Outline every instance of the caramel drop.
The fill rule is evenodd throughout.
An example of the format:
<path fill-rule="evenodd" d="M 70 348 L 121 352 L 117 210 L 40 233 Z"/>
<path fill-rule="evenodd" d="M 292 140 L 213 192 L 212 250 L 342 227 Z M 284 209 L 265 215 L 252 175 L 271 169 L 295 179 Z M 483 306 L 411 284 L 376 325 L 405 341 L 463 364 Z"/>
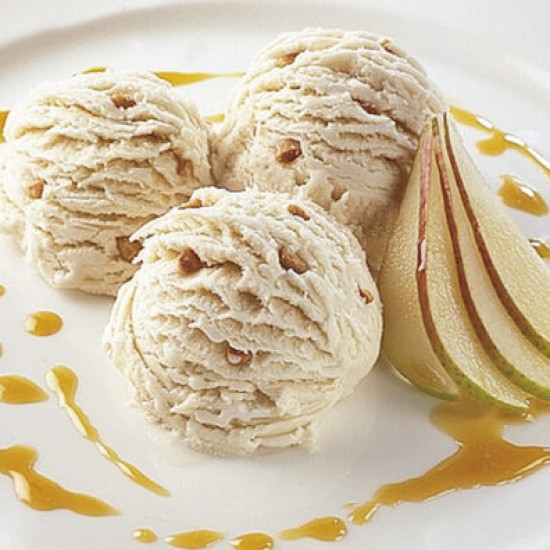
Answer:
<path fill-rule="evenodd" d="M 0 376 L 0 403 L 11 404 L 30 404 L 44 401 L 48 399 L 47 395 L 40 387 L 30 380 L 21 376 L 15 375 L 8 375 L 4 376 Z"/>
<path fill-rule="evenodd" d="M 192 549 L 200 549 L 205 548 L 224 539 L 224 535 L 221 533 L 208 530 L 197 530 L 171 535 L 164 540 L 170 545 L 177 548 Z"/>
<path fill-rule="evenodd" d="M 152 543 L 157 541 L 158 539 L 157 535 L 150 529 L 146 528 L 142 528 L 135 530 L 133 534 L 133 538 L 138 542 L 143 543 Z"/>
<path fill-rule="evenodd" d="M 271 550 L 274 546 L 274 541 L 272 537 L 263 533 L 248 533 L 235 538 L 231 542 L 232 547 L 236 550 Z"/>
<path fill-rule="evenodd" d="M 279 537 L 284 540 L 292 540 L 300 538 L 310 538 L 321 541 L 328 542 L 334 542 L 343 538 L 347 533 L 347 527 L 345 523 L 341 518 L 329 516 L 315 519 L 300 526 L 295 528 L 285 530 L 279 533 Z"/>
<path fill-rule="evenodd" d="M 28 315 L 25 321 L 25 330 L 30 334 L 37 336 L 49 336 L 55 334 L 61 330 L 63 323 L 62 318 L 56 313 L 48 311 L 40 311 L 32 314 Z"/>
<path fill-rule="evenodd" d="M 532 187 L 521 181 L 517 178 L 509 175 L 502 176 L 503 184 L 498 192 L 504 203 L 510 207 L 537 216 L 542 216 L 548 213 L 548 206 L 544 199 L 538 191 Z"/>

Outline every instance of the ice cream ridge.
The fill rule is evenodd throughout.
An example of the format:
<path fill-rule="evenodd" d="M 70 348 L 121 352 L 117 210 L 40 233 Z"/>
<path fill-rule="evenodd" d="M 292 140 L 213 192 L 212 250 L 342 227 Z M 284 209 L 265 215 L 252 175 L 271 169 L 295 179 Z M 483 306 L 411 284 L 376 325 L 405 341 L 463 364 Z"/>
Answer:
<path fill-rule="evenodd" d="M 181 434 L 193 449 L 220 455 L 247 455 L 259 449 L 274 449 L 312 442 L 316 420 L 339 400 L 348 395 L 372 367 L 378 356 L 382 329 L 381 307 L 376 286 L 367 268 L 363 251 L 349 230 L 336 222 L 310 200 L 251 189 L 235 193 L 209 187 L 195 192 L 188 203 L 143 226 L 134 236 L 144 246 L 138 257 L 142 265 L 131 281 L 121 288 L 105 336 L 105 347 L 113 362 L 129 379 L 137 405 L 152 419 Z"/>
<path fill-rule="evenodd" d="M 194 189 L 210 182 L 210 168 L 208 157 L 207 127 L 194 106 L 182 99 L 168 83 L 150 74 L 108 71 L 98 73 L 80 74 L 61 82 L 47 82 L 41 85 L 11 111 L 5 125 L 6 143 L 0 146 L 0 230 L 12 234 L 24 251 L 26 260 L 35 266 L 48 283 L 54 287 L 79 289 L 93 293 L 114 295 L 121 284 L 130 278 L 136 268 L 131 262 L 138 250 L 127 238 L 143 223 L 167 211 L 170 207 L 187 199 Z"/>
<path fill-rule="evenodd" d="M 307 29 L 300 32 L 283 34 L 257 54 L 233 93 L 224 122 L 213 141 L 212 162 L 214 172 L 222 184 L 233 190 L 251 186 L 264 190 L 289 192 L 310 198 L 322 206 L 339 221 L 350 227 L 365 249 L 370 268 L 378 272 L 399 206 L 399 202 L 426 118 L 445 109 L 445 102 L 420 65 L 388 39 L 365 32 L 319 29 Z"/>

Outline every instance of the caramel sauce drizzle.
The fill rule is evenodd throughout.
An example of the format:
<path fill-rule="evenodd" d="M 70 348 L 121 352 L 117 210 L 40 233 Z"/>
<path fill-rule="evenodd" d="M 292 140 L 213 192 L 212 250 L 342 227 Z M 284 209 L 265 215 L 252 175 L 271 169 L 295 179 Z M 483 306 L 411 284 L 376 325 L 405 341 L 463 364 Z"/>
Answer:
<path fill-rule="evenodd" d="M 225 114 L 223 113 L 216 113 L 218 114 L 213 114 L 206 117 L 207 120 L 212 123 L 222 123 L 225 119 Z"/>
<path fill-rule="evenodd" d="M 103 442 L 96 428 L 92 424 L 87 416 L 75 400 L 78 381 L 76 374 L 70 368 L 63 366 L 57 366 L 50 370 L 47 376 L 48 385 L 56 395 L 60 406 L 65 409 L 71 420 L 83 437 L 94 443 L 102 455 L 111 462 L 127 477 L 139 485 L 161 496 L 166 496 L 170 494 L 165 488 L 155 482 L 144 474 L 137 468 L 124 460 L 109 446 Z"/>
<path fill-rule="evenodd" d="M 32 381 L 19 375 L 8 375 L 0 377 L 0 403 L 11 404 L 30 404 L 44 401 L 48 399 L 47 394 L 37 385 Z"/>
<path fill-rule="evenodd" d="M 60 331 L 63 324 L 62 318 L 56 313 L 48 311 L 40 311 L 28 315 L 25 321 L 25 330 L 30 334 L 37 336 L 50 336 Z"/>
<path fill-rule="evenodd" d="M 272 537 L 263 533 L 248 533 L 235 538 L 231 542 L 232 547 L 236 550 L 271 550 L 274 546 L 274 541 Z"/>
<path fill-rule="evenodd" d="M 503 183 L 498 192 L 506 205 L 512 208 L 537 216 L 542 216 L 548 214 L 548 206 L 544 199 L 536 189 L 513 176 L 509 175 L 501 176 Z"/>
<path fill-rule="evenodd" d="M 209 530 L 196 530 L 176 534 L 168 536 L 165 540 L 165 542 L 174 547 L 188 549 L 201 549 L 223 540 L 224 536 L 222 533 Z"/>
<path fill-rule="evenodd" d="M 14 485 L 15 492 L 19 500 L 34 510 L 47 511 L 62 509 L 66 509 L 78 514 L 90 516 L 104 516 L 118 514 L 117 510 L 106 503 L 94 497 L 69 491 L 65 489 L 50 479 L 38 473 L 34 468 L 38 455 L 35 449 L 25 446 L 18 445 L 0 450 L 0 473 L 11 478 Z"/>
<path fill-rule="evenodd" d="M 278 536 L 283 540 L 293 540 L 301 538 L 310 538 L 321 541 L 328 542 L 336 542 L 346 536 L 348 531 L 345 522 L 340 518 L 332 516 L 328 516 L 312 520 L 298 527 L 284 530 Z"/>
<path fill-rule="evenodd" d="M 431 415 L 432 422 L 441 430 L 455 440 L 459 448 L 455 453 L 439 463 L 423 475 L 405 481 L 387 484 L 378 489 L 373 498 L 352 511 L 349 520 L 355 524 L 363 524 L 369 520 L 381 506 L 394 506 L 403 502 L 422 502 L 445 493 L 460 489 L 468 489 L 481 486 L 492 486 L 521 479 L 550 463 L 550 448 L 534 446 L 519 446 L 505 440 L 502 436 L 503 428 L 509 424 L 527 422 L 521 417 L 490 408 L 477 403 L 461 401 L 454 403 L 447 402 L 437 405 Z"/>
<path fill-rule="evenodd" d="M 529 242 L 533 248 L 537 253 L 543 260 L 550 260 L 550 245 L 543 240 L 538 238 L 529 238 Z"/>
<path fill-rule="evenodd" d="M 156 76 L 168 82 L 174 86 L 180 86 L 193 84 L 212 79 L 223 78 L 240 78 L 245 73 L 239 72 L 216 73 L 194 72 L 190 73 L 182 72 L 167 72 L 161 71 L 159 72 L 153 72 Z"/>
<path fill-rule="evenodd" d="M 150 543 L 157 542 L 158 538 L 155 532 L 150 529 L 146 528 L 141 528 L 135 530 L 133 534 L 133 538 L 138 542 L 145 543 Z"/>
<path fill-rule="evenodd" d="M 222 72 L 218 73 L 204 72 L 189 72 L 167 71 L 152 71 L 157 77 L 166 81 L 175 87 L 193 84 L 212 79 L 223 78 L 239 78 L 245 74 L 242 72 Z M 82 74 L 99 73 L 107 71 L 108 67 L 102 66 L 96 66 L 82 71 Z"/>
<path fill-rule="evenodd" d="M 5 140 L 4 133 L 4 129 L 7 117 L 9 113 L 9 111 L 0 111 L 0 143 L 3 143 Z"/>
<path fill-rule="evenodd" d="M 503 153 L 507 150 L 514 150 L 533 162 L 550 178 L 550 162 L 537 151 L 530 146 L 522 139 L 514 135 L 505 132 L 499 129 L 491 122 L 487 119 L 481 116 L 456 106 L 451 106 L 450 111 L 455 120 L 462 124 L 490 134 L 489 138 L 478 141 L 476 145 L 479 151 L 483 154 L 491 156 L 499 155 Z"/>

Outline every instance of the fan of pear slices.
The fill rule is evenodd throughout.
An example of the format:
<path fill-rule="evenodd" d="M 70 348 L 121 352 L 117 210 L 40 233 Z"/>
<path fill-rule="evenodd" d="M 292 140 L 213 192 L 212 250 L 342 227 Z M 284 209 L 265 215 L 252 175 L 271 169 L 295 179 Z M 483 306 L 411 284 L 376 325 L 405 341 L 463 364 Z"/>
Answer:
<path fill-rule="evenodd" d="M 456 129 L 446 113 L 433 118 L 424 129 L 415 161 L 380 276 L 380 291 L 385 309 L 384 352 L 397 370 L 417 387 L 440 398 L 459 399 L 469 395 L 492 405 L 527 413 L 533 398 L 550 399 L 550 272 L 496 199 L 469 155 Z"/>

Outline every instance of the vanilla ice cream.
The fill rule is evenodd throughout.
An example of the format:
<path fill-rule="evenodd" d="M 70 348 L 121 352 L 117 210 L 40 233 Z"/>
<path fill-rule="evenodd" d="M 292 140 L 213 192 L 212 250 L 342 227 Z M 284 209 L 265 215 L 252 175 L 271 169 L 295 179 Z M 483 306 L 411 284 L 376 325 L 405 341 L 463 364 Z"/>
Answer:
<path fill-rule="evenodd" d="M 53 287 L 81 289 L 92 293 L 115 294 L 120 284 L 130 278 L 137 268 L 131 263 L 139 247 L 127 239 L 139 226 L 186 199 L 197 187 L 210 183 L 207 128 L 194 106 L 181 99 L 168 83 L 152 75 L 109 71 L 75 76 L 65 81 L 43 83 L 10 112 L 5 127 L 6 143 L 2 145 L 0 155 L 0 231 L 13 234 L 24 250 L 26 258 Z"/>
<path fill-rule="evenodd" d="M 195 192 L 190 202 L 145 225 L 133 236 L 143 243 L 140 271 L 120 289 L 105 336 L 105 347 L 112 360 L 130 381 L 137 406 L 155 421 L 180 434 L 193 449 L 218 455 L 249 454 L 261 448 L 281 448 L 311 442 L 315 420 L 344 396 L 370 371 L 378 355 L 382 328 L 379 295 L 366 265 L 364 253 L 349 230 L 333 221 L 321 208 L 308 200 L 250 189 L 236 194 L 209 187 Z"/>
<path fill-rule="evenodd" d="M 375 271 L 379 268 L 397 211 L 401 192 L 411 166 L 419 135 L 426 117 L 444 109 L 444 101 L 419 64 L 389 40 L 364 32 L 346 32 L 338 30 L 307 29 L 301 32 L 284 34 L 258 53 L 234 92 L 225 119 L 212 146 L 212 162 L 215 177 L 231 190 L 253 185 L 262 190 L 291 192 L 310 198 L 321 205 L 341 222 L 349 226 L 366 250 L 369 264 Z"/>

